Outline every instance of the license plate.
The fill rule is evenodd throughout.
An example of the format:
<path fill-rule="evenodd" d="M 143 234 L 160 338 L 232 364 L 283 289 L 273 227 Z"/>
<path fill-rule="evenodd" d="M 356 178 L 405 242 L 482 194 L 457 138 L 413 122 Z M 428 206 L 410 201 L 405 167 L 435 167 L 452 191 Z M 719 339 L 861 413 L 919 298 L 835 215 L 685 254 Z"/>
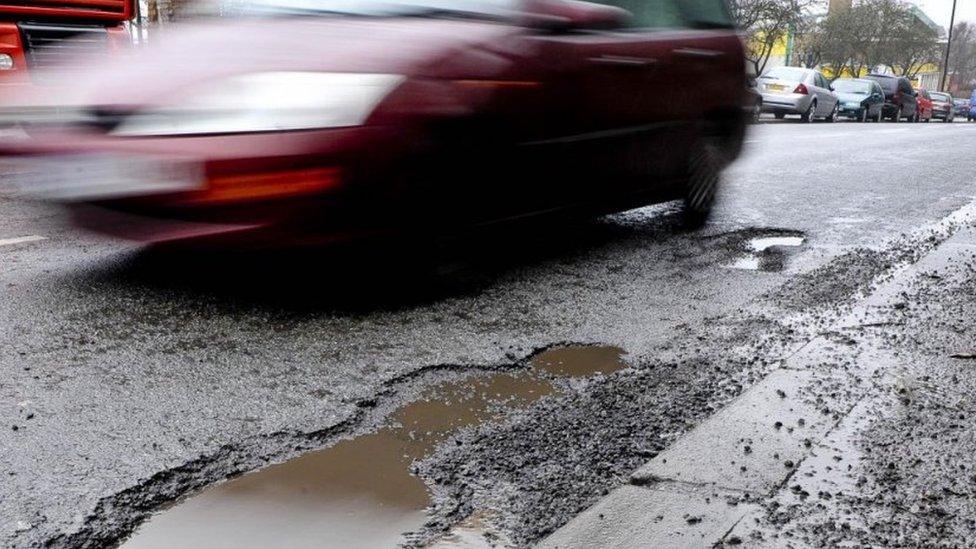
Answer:
<path fill-rule="evenodd" d="M 786 86 L 779 84 L 767 84 L 766 87 L 767 90 L 781 92 L 786 90 Z"/>
<path fill-rule="evenodd" d="M 201 165 L 195 161 L 183 159 L 113 155 L 64 155 L 58 156 L 11 158 L 0 161 L 0 184 L 7 188 L 12 194 L 26 198 L 64 202 L 87 201 L 152 195 L 203 189 L 204 183 Z"/>

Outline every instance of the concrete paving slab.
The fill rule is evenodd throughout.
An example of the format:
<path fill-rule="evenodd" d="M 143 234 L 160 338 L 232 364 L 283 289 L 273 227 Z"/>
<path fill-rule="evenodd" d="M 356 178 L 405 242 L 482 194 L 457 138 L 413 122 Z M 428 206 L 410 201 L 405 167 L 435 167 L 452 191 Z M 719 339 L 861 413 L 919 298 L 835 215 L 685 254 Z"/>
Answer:
<path fill-rule="evenodd" d="M 675 549 L 710 548 L 732 529 L 741 518 L 756 510 L 752 504 L 738 503 L 741 493 L 672 482 L 665 482 L 646 487 L 625 486 L 615 491 L 540 543 L 537 547 L 550 549 L 565 548 L 598 547 L 606 549 L 667 548 Z"/>
<path fill-rule="evenodd" d="M 723 488 L 765 494 L 780 485 L 806 455 L 811 444 L 825 435 L 835 425 L 834 412 L 840 405 L 832 396 L 819 394 L 830 381 L 822 378 L 830 374 L 782 369 L 774 372 L 721 411 L 711 417 L 633 474 L 632 479 L 638 484 L 662 480 L 669 480 L 710 485 Z"/>

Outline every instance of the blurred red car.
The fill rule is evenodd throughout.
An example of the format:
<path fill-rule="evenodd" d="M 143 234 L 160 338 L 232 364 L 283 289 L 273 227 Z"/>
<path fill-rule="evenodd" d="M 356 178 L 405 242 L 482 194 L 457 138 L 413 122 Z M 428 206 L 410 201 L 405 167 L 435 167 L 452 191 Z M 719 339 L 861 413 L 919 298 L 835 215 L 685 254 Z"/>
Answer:
<path fill-rule="evenodd" d="M 743 50 L 723 0 L 669 1 L 667 10 L 625 0 L 600 4 L 560 0 L 435 2 L 431 0 L 345 1 L 268 0 L 255 11 L 275 16 L 196 23 L 156 37 L 148 48 L 76 77 L 48 97 L 5 101 L 0 117 L 29 127 L 32 140 L 2 145 L 24 194 L 70 204 L 80 225 L 100 232 L 148 242 L 220 235 L 271 245 L 325 241 L 410 229 L 444 230 L 557 211 L 604 213 L 682 198 L 690 222 L 701 223 L 712 205 L 720 170 L 740 153 L 747 119 Z"/>
<path fill-rule="evenodd" d="M 932 98 L 928 91 L 924 89 L 920 89 L 917 96 L 918 112 L 919 113 L 918 120 L 925 122 L 930 122 L 933 117 L 933 108 L 934 106 Z"/>

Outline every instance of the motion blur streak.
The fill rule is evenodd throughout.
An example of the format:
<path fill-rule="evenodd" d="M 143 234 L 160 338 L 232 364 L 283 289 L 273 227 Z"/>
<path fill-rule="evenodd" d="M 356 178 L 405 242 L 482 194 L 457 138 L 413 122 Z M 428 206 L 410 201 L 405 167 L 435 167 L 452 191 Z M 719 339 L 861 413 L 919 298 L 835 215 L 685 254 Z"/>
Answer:
<path fill-rule="evenodd" d="M 24 128 L 30 140 L 0 144 L 0 153 L 31 160 L 16 178 L 24 196 L 71 205 L 77 225 L 105 234 L 152 241 L 217 232 L 223 236 L 287 246 L 299 242 L 334 242 L 372 235 L 400 237 L 461 232 L 502 221 L 547 216 L 594 216 L 666 201 L 683 200 L 690 228 L 706 222 L 723 169 L 740 154 L 748 117 L 743 46 L 723 0 L 638 5 L 623 1 L 511 0 L 247 0 L 215 17 L 159 28 L 148 41 L 127 52 L 111 52 L 102 26 L 73 33 L 32 23 L 20 24 L 28 61 L 58 58 L 58 64 L 28 66 L 30 83 L 15 100 L 0 100 L 0 121 Z"/>

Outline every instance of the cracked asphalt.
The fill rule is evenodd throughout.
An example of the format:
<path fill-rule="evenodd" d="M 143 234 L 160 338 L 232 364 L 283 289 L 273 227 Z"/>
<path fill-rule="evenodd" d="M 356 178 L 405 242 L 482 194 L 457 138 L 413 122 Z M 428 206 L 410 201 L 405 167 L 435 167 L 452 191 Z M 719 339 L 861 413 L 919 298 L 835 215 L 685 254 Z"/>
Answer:
<path fill-rule="evenodd" d="M 433 385 L 459 376 L 526 369 L 534 355 L 553 346 L 597 344 L 622 348 L 630 368 L 582 381 L 500 421 L 465 430 L 414 465 L 434 497 L 428 523 L 408 541 L 421 546 L 474 515 L 485 516 L 493 538 L 519 547 L 534 544 L 621 484 L 634 471 L 768 374 L 777 361 L 816 334 L 821 321 L 839 314 L 885 277 L 916 260 L 946 237 L 927 230 L 976 198 L 976 181 L 966 154 L 934 154 L 938 151 L 965 151 L 976 142 L 976 129 L 968 124 L 888 125 L 770 123 L 753 129 L 743 158 L 729 169 L 718 212 L 706 230 L 684 234 L 669 206 L 643 209 L 572 226 L 519 228 L 436 247 L 376 246 L 365 250 L 217 256 L 140 248 L 76 233 L 50 208 L 0 199 L 0 243 L 0 322 L 0 546 L 95 547 L 117 543 L 158 507 L 225 478 L 378 429 L 392 412 Z M 860 444 L 884 449 L 865 460 L 861 498 L 823 511 L 822 525 L 848 510 L 923 509 L 864 543 L 916 545 L 932 538 L 968 547 L 975 516 L 954 471 L 929 446 L 889 444 L 956 423 L 958 464 L 972 447 L 966 420 L 973 378 L 959 374 L 967 359 L 948 359 L 945 351 L 971 352 L 972 272 L 962 269 L 950 285 L 920 285 L 903 297 L 900 324 L 879 336 L 898 339 L 900 351 L 933 368 L 907 370 L 909 402 L 878 419 Z M 742 539 L 770 539 L 772 530 L 794 532 L 789 540 L 817 546 L 834 542 L 804 509 L 809 497 L 788 515 L 772 504 Z M 802 247 L 772 249 L 778 269 L 759 271 L 728 268 L 739 258 L 757 253 L 748 244 L 756 237 L 803 235 Z M 949 501 L 936 512 L 915 499 L 922 487 Z"/>

